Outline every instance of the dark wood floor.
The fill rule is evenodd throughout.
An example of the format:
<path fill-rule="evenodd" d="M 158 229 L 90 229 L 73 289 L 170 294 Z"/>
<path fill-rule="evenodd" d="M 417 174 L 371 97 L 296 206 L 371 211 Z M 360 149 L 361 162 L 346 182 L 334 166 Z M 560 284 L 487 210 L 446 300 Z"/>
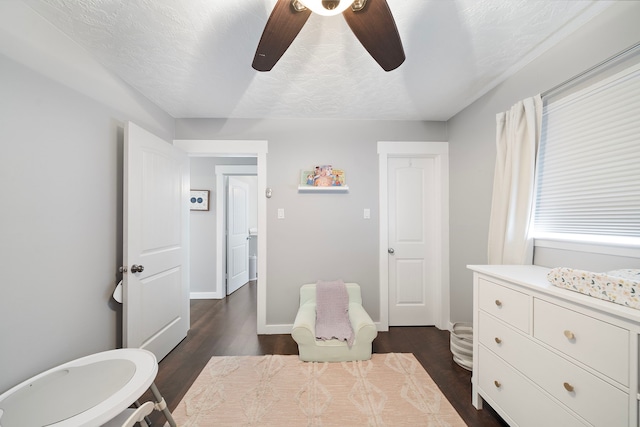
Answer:
<path fill-rule="evenodd" d="M 212 356 L 234 355 L 297 354 L 297 346 L 290 335 L 256 335 L 256 282 L 250 282 L 224 300 L 191 300 L 191 328 L 187 337 L 168 355 L 159 364 L 159 371 L 155 382 L 171 410 L 175 408 L 206 364 Z M 449 332 L 432 327 L 393 327 L 387 332 L 380 332 L 373 344 L 373 352 L 378 353 L 413 353 L 464 420 L 470 426 L 507 426 L 487 404 L 480 412 L 471 405 L 471 373 L 453 362 L 449 348 Z M 164 418 L 155 411 L 151 418 L 154 426 L 164 425 Z M 151 396 L 147 393 L 141 401 L 148 400 Z"/>

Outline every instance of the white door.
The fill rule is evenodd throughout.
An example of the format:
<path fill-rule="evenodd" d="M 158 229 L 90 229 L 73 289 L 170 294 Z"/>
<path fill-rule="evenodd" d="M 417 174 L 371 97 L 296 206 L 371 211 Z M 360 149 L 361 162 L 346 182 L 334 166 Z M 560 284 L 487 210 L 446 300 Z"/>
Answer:
<path fill-rule="evenodd" d="M 436 178 L 433 158 L 406 157 L 400 158 L 390 157 L 388 161 L 388 215 L 389 247 L 388 251 L 389 291 L 389 326 L 435 325 L 435 292 L 433 255 L 435 251 L 433 229 L 435 209 L 435 190 Z"/>
<path fill-rule="evenodd" d="M 229 175 L 228 180 L 227 219 L 227 295 L 231 294 L 249 281 L 249 241 L 248 212 L 249 190 L 249 185 L 240 179 Z"/>
<path fill-rule="evenodd" d="M 124 265 L 127 270 L 123 275 L 124 292 L 123 299 L 123 347 L 143 348 L 153 352 L 159 361 L 185 337 L 189 328 L 188 257 L 188 227 L 189 161 L 186 153 L 130 122 L 125 129 L 124 167 Z"/>

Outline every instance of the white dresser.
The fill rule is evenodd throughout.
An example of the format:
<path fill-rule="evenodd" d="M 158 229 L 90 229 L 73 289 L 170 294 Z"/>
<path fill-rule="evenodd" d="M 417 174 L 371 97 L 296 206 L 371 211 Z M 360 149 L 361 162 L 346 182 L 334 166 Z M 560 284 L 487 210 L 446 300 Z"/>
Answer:
<path fill-rule="evenodd" d="M 473 313 L 474 339 L 472 386 L 472 404 L 480 410 L 484 400 L 512 426 L 552 427 L 585 426 L 607 427 L 628 426 L 640 426 L 638 418 L 639 386 L 639 357 L 640 311 L 553 286 L 546 279 L 549 269 L 536 266 L 475 265 L 467 267 L 474 271 L 474 309 Z"/>

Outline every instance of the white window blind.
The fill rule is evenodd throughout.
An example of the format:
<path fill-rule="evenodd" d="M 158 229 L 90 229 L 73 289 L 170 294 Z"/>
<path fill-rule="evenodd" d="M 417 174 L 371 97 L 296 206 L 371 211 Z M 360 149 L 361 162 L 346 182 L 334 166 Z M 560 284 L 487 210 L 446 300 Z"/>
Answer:
<path fill-rule="evenodd" d="M 538 164 L 536 203 L 534 221 L 534 238 L 563 239 L 640 245 L 640 65 L 636 65 L 604 80 L 558 100 L 549 102 L 544 105 Z"/>

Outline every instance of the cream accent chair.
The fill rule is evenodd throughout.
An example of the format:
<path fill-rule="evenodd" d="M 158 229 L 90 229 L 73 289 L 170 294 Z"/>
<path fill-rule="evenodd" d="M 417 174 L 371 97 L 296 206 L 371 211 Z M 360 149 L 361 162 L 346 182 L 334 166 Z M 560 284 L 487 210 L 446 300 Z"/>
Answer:
<path fill-rule="evenodd" d="M 292 337 L 298 343 L 300 360 L 312 362 L 335 362 L 361 360 L 370 360 L 372 352 L 372 342 L 377 335 L 377 329 L 371 318 L 362 306 L 362 299 L 359 285 L 355 283 L 345 283 L 349 298 L 349 318 L 355 334 L 353 345 L 349 348 L 346 342 L 335 339 L 323 341 L 315 339 L 316 309 L 316 284 L 305 284 L 300 289 L 300 306 L 292 330 Z"/>

